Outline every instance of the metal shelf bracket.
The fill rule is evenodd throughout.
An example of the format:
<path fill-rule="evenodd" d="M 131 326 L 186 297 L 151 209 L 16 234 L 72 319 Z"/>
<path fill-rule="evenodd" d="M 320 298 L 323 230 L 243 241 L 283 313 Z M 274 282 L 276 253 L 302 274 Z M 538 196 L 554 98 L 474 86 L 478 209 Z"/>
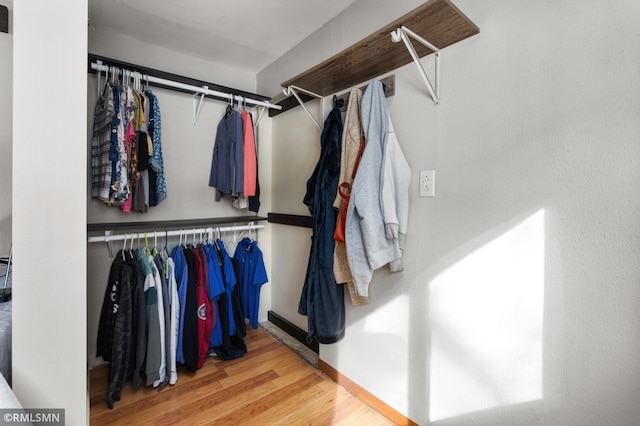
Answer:
<path fill-rule="evenodd" d="M 322 115 L 324 118 L 324 113 L 323 96 L 317 94 L 298 87 L 293 85 L 291 85 L 286 88 L 282 90 L 285 96 L 289 96 L 293 95 L 314 123 L 319 130 L 322 131 L 322 128 L 318 122 L 313 116 L 304 104 L 297 92 L 299 91 L 309 95 L 320 99 L 322 106 Z"/>
<path fill-rule="evenodd" d="M 209 87 L 205 85 L 201 87 L 203 91 L 200 93 L 194 93 L 193 98 L 193 124 L 195 127 L 200 112 L 205 94 L 209 89 Z M 198 98 L 199 96 L 199 100 L 198 102 Z"/>
<path fill-rule="evenodd" d="M 439 105 L 440 101 L 440 81 L 439 77 L 440 71 L 440 50 L 420 36 L 415 33 L 404 26 L 402 26 L 391 33 L 392 42 L 396 43 L 400 41 L 403 41 L 414 61 L 422 77 L 426 84 L 435 105 Z M 409 36 L 416 40 L 430 49 L 435 53 L 435 88 L 432 84 L 421 62 L 413 45 L 409 39 Z"/>

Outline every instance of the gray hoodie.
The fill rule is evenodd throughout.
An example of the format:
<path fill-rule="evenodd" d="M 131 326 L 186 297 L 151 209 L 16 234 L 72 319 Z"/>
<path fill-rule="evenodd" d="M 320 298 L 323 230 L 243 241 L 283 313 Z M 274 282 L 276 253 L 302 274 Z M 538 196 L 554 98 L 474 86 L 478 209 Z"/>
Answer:
<path fill-rule="evenodd" d="M 378 80 L 373 80 L 365 91 L 362 101 L 362 122 L 367 142 L 353 183 L 346 223 L 346 237 L 347 255 L 356 291 L 359 296 L 367 296 L 373 271 L 389 263 L 391 271 L 402 271 L 401 258 L 407 230 L 411 170 L 398 143 L 389 115 L 382 85 Z"/>

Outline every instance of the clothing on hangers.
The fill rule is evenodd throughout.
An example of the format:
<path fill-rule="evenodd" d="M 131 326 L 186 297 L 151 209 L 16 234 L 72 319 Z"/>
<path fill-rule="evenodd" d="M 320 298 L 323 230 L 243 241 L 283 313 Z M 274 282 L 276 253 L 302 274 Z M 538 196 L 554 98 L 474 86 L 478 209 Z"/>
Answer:
<path fill-rule="evenodd" d="M 238 282 L 241 289 L 242 299 L 242 309 L 252 328 L 258 329 L 260 291 L 262 286 L 269 281 L 268 279 L 262 253 L 258 246 L 257 242 L 245 236 L 236 247 L 233 258 Z"/>
<path fill-rule="evenodd" d="M 209 186 L 217 188 L 215 197 L 216 201 L 220 201 L 224 195 L 229 195 L 235 198 L 244 191 L 244 177 L 243 130 L 242 121 L 239 111 L 232 110 L 224 116 L 218 125 L 213 151 L 209 181 Z"/>
<path fill-rule="evenodd" d="M 254 132 L 253 116 L 248 112 L 244 117 L 245 134 L 248 134 L 247 138 L 253 143 L 249 147 L 245 142 L 245 152 L 248 152 L 248 159 L 245 163 L 245 167 L 249 167 L 251 170 L 255 164 L 255 173 L 252 169 L 247 176 L 245 172 L 245 188 L 249 180 L 247 192 L 248 202 L 248 210 L 256 213 L 259 211 L 260 203 L 260 189 L 258 173 L 257 146 L 257 141 Z M 251 183 L 255 180 L 255 184 Z"/>
<path fill-rule="evenodd" d="M 138 77 L 134 83 L 135 87 L 123 78 L 119 84 L 107 79 L 103 90 L 96 103 L 94 114 L 94 129 L 91 146 L 91 164 L 92 198 L 98 199 L 111 206 L 119 206 L 123 212 L 128 213 L 132 211 L 144 213 L 151 207 L 157 205 L 166 198 L 166 185 L 161 146 L 160 109 L 157 99 L 150 90 L 143 91 Z M 123 72 L 123 77 L 130 74 Z M 116 73 L 112 70 L 112 78 Z"/>
<path fill-rule="evenodd" d="M 175 384 L 177 380 L 177 363 L 183 363 L 189 371 L 194 372 L 204 364 L 207 356 L 215 356 L 228 361 L 242 356 L 248 351 L 243 339 L 246 335 L 245 316 L 256 328 L 259 299 L 259 288 L 267 279 L 261 254 L 255 241 L 245 237 L 238 246 L 232 260 L 222 239 L 197 243 L 194 236 L 193 244 L 187 245 L 186 239 L 172 250 L 159 250 L 156 242 L 152 251 L 145 234 L 145 241 L 141 249 L 133 249 L 133 237 L 127 250 L 127 240 L 112 262 L 100 316 L 96 353 L 110 363 L 108 393 L 105 400 L 111 409 L 120 398 L 122 389 L 130 376 L 132 386 L 137 390 L 142 382 L 161 390 L 168 384 Z M 248 279 L 247 288 L 255 287 L 251 300 L 244 300 L 243 283 Z"/>
<path fill-rule="evenodd" d="M 110 189 L 112 173 L 112 165 L 110 160 L 111 136 L 113 117 L 115 109 L 113 93 L 109 85 L 105 84 L 103 91 L 101 95 L 96 102 L 94 114 L 93 135 L 91 152 L 92 197 L 105 202 L 109 202 Z"/>

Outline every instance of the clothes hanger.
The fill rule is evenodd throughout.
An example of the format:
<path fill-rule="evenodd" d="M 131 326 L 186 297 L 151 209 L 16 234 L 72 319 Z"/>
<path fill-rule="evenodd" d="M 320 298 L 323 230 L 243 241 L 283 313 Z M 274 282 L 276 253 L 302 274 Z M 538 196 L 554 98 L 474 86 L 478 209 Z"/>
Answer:
<path fill-rule="evenodd" d="M 233 94 L 229 94 L 229 104 L 226 109 L 225 116 L 226 116 L 230 115 L 234 108 L 233 103 Z"/>
<path fill-rule="evenodd" d="M 168 250 L 168 232 L 169 231 L 165 230 L 165 240 L 164 251 L 169 258 L 170 254 Z"/>
<path fill-rule="evenodd" d="M 216 227 L 216 238 L 214 242 L 213 242 L 216 249 L 219 250 L 220 248 L 218 242 L 221 241 L 221 232 L 219 227 Z"/>
<path fill-rule="evenodd" d="M 130 242 L 129 251 L 129 255 L 132 257 L 134 257 L 133 249 L 133 245 L 135 236 L 136 235 L 132 234 Z"/>
<path fill-rule="evenodd" d="M 256 231 L 256 238 L 257 236 L 257 228 L 255 227 L 253 222 L 250 222 L 249 225 L 249 238 L 250 242 L 254 242 L 256 240 L 251 238 L 252 237 L 251 233 L 254 231 Z"/>
<path fill-rule="evenodd" d="M 126 261 L 125 255 L 127 239 L 128 239 L 128 234 L 125 234 L 125 237 L 123 241 L 123 247 L 121 253 L 123 261 Z"/>

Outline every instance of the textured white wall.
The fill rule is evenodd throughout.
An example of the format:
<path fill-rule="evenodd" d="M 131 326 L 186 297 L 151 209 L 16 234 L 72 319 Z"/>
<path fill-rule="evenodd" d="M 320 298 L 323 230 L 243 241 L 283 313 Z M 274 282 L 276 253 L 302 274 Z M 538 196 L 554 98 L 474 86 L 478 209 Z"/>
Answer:
<path fill-rule="evenodd" d="M 86 104 L 87 1 L 83 0 L 57 2 L 35 0 L 27 2 L 16 2 L 14 6 L 13 119 L 13 216 L 12 231 L 14 243 L 13 298 L 13 389 L 21 403 L 27 408 L 64 408 L 66 425 L 87 424 L 86 316 L 86 180 L 78 178 L 78 165 L 84 165 L 86 160 L 86 121 L 73 119 L 74 108 Z"/>
<path fill-rule="evenodd" d="M 309 209 L 302 203 L 306 190 L 306 181 L 310 175 L 308 170 L 313 170 L 320 152 L 319 131 L 308 117 L 302 108 L 295 108 L 271 120 L 272 128 L 271 147 L 273 158 L 273 185 L 272 198 L 273 212 L 303 215 L 309 216 Z M 272 291 L 272 310 L 305 330 L 307 330 L 307 318 L 296 314 L 307 265 L 309 244 L 312 233 L 310 229 L 296 228 L 285 225 L 273 225 L 273 243 L 271 251 L 273 261 L 272 278 Z M 307 105 L 316 118 L 321 116 L 320 102 L 314 101 Z M 293 127 L 290 123 L 296 123 Z"/>
<path fill-rule="evenodd" d="M 638 27 L 640 5 L 630 0 L 606 4 L 592 1 L 539 2 L 455 0 L 455 4 L 480 27 L 480 34 L 442 51 L 442 104 L 435 108 L 413 64 L 396 70 L 397 94 L 389 103 L 396 132 L 413 171 L 409 233 L 405 255 L 405 271 L 396 275 L 381 271 L 373 275 L 370 306 L 347 308 L 347 334 L 339 344 L 321 346 L 320 358 L 419 424 L 559 424 L 566 425 L 637 424 L 640 413 L 637 403 L 640 388 L 639 289 L 640 244 L 638 171 L 640 167 L 640 125 Z M 258 75 L 258 90 L 274 94 L 281 82 L 326 58 L 416 6 L 386 3 L 375 9 L 362 0 Z M 274 118 L 274 162 L 295 161 L 301 154 L 289 155 L 290 145 L 279 144 L 277 135 L 296 134 L 296 143 L 309 142 L 308 156 L 317 160 L 317 132 L 293 110 Z M 284 293 L 300 292 L 305 269 L 274 259 L 275 276 L 288 277 Z M 436 198 L 418 198 L 417 182 L 419 170 L 436 169 Z M 280 211 L 299 211 L 303 198 L 288 199 L 290 189 L 274 185 L 274 206 Z M 289 253 L 300 252 L 295 261 L 306 265 L 309 243 L 301 229 Z M 274 309 L 280 296 L 281 282 L 273 282 Z M 301 186 L 312 172 L 312 164 L 298 179 Z M 274 167 L 274 182 L 284 179 L 282 169 Z M 274 235 L 274 252 L 287 242 Z M 288 319 L 304 325 L 304 318 L 295 318 L 295 305 Z M 426 70 L 432 71 L 432 58 L 424 60 Z"/>
<path fill-rule="evenodd" d="M 167 199 L 146 213 L 123 214 L 119 209 L 90 198 L 90 173 L 87 168 L 88 200 L 88 223 L 115 222 L 126 222 L 212 218 L 253 214 L 233 208 L 228 198 L 216 203 L 214 189 L 208 186 L 210 167 L 217 126 L 225 111 L 226 103 L 209 99 L 204 100 L 196 125 L 193 125 L 193 99 L 191 95 L 152 87 L 152 91 L 159 99 L 162 121 L 162 144 L 167 185 Z M 254 74 L 234 70 L 224 66 L 160 47 L 147 44 L 119 34 L 100 30 L 89 30 L 89 52 L 116 59 L 255 93 L 256 78 Z M 95 357 L 99 318 L 111 260 L 105 243 L 92 243 L 87 245 L 88 260 L 87 311 L 88 343 L 88 362 L 91 367 L 103 360 Z M 262 194 L 259 215 L 266 216 L 270 206 L 270 153 L 268 139 L 271 133 L 266 112 L 259 128 L 259 143 L 260 179 Z M 91 131 L 97 94 L 97 78 L 92 74 L 89 78 L 87 102 L 88 138 Z M 261 318 L 266 319 L 270 296 L 270 287 L 268 283 L 261 290 Z M 259 231 L 258 240 L 261 248 L 270 246 L 270 232 L 269 228 Z M 267 272 L 271 271 L 269 251 L 264 250 Z M 178 237 L 169 240 L 169 249 L 178 244 Z M 228 244 L 227 248 L 232 256 L 235 249 L 234 244 Z M 224 235 L 224 241 L 234 240 L 234 235 Z M 114 253 L 122 247 L 115 242 Z M 157 241 L 164 246 L 164 236 Z"/>
<path fill-rule="evenodd" d="M 11 166 L 12 148 L 12 86 L 13 48 L 13 36 L 12 13 L 13 5 L 11 1 L 0 0 L 0 5 L 5 6 L 9 9 L 9 33 L 0 33 L 0 257 L 7 257 L 10 249 L 11 235 L 11 178 L 12 170 Z"/>

